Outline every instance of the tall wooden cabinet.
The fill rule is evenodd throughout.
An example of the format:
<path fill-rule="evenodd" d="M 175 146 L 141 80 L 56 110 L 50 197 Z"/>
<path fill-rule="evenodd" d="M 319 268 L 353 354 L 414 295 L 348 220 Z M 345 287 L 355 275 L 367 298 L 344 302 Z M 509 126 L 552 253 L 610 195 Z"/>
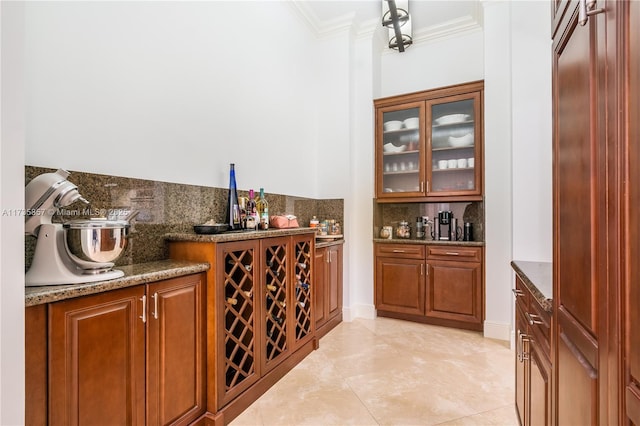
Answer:
<path fill-rule="evenodd" d="M 640 45 L 637 24 L 640 20 L 637 1 L 564 1 L 554 0 L 553 5 L 553 33 L 554 209 L 554 290 L 553 361 L 554 424 L 640 424 L 640 367 L 638 331 L 638 242 L 640 238 L 638 220 L 640 152 L 638 148 L 638 59 Z"/>

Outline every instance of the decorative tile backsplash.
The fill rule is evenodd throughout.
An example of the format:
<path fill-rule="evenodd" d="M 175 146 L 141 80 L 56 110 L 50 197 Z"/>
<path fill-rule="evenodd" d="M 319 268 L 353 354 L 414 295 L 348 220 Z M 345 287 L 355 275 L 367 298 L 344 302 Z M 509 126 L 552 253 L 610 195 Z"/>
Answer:
<path fill-rule="evenodd" d="M 117 265 L 134 264 L 166 259 L 169 253 L 164 238 L 164 234 L 178 232 L 193 232 L 193 225 L 200 224 L 212 219 L 217 222 L 225 222 L 227 196 L 228 188 L 218 188 L 121 177 L 74 171 L 70 171 L 69 181 L 76 185 L 81 195 L 89 201 L 90 205 L 78 202 L 60 211 L 53 219 L 58 222 L 95 216 L 105 216 L 122 212 L 139 211 L 137 217 L 133 220 L 127 249 L 124 256 L 118 260 Z M 321 219 L 334 219 L 342 224 L 344 220 L 344 203 L 342 199 L 319 200 L 293 196 L 265 193 L 269 203 L 270 214 L 295 214 L 301 227 L 308 226 L 310 220 L 314 215 Z M 54 169 L 31 166 L 25 166 L 25 184 L 35 177 L 43 173 L 54 172 Z M 25 261 L 27 269 L 30 265 L 35 247 L 36 237 L 25 236 Z M 248 197 L 248 191 L 239 190 L 237 195 Z"/>

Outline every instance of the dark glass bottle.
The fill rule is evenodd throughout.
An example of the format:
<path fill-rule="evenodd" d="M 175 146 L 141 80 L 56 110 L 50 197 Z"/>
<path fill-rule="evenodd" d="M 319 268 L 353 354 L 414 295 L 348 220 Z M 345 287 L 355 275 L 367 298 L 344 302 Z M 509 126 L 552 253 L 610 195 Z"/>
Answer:
<path fill-rule="evenodd" d="M 227 215 L 227 219 L 229 226 L 229 230 L 237 230 L 241 229 L 241 222 L 239 204 L 237 192 L 236 182 L 235 175 L 235 164 L 231 162 L 230 167 L 230 179 L 228 192 Z"/>

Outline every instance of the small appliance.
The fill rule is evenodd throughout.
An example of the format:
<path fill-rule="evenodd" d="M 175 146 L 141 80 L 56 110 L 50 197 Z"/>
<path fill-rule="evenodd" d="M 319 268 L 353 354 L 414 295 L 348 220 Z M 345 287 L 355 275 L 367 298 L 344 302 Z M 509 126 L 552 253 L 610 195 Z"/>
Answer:
<path fill-rule="evenodd" d="M 461 230 L 457 225 L 457 220 L 453 216 L 453 212 L 449 211 L 438 211 L 438 218 L 434 218 L 434 231 L 433 236 L 434 240 L 455 241 L 459 239 Z"/>
<path fill-rule="evenodd" d="M 61 223 L 52 223 L 52 218 L 57 211 L 77 201 L 89 204 L 78 191 L 77 186 L 66 179 L 71 174 L 62 168 L 53 173 L 44 173 L 34 178 L 25 188 L 26 211 L 25 222 L 25 233 L 37 237 L 36 246 L 31 266 L 25 277 L 25 286 L 42 286 L 93 282 L 118 278 L 124 275 L 123 271 L 113 269 L 114 263 L 123 253 L 126 246 L 129 224 L 128 220 L 85 219 Z"/>

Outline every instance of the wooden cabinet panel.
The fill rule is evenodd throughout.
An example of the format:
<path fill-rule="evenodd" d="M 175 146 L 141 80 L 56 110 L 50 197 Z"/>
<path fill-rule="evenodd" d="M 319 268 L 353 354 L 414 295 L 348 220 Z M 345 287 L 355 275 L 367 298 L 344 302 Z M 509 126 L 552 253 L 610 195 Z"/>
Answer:
<path fill-rule="evenodd" d="M 380 243 L 375 245 L 375 252 L 376 256 L 397 257 L 417 259 L 425 260 L 425 246 L 416 244 L 404 244 Z"/>
<path fill-rule="evenodd" d="M 145 425 L 145 325 L 142 321 L 144 286 L 138 286 L 93 296 L 89 296 L 51 304 L 50 308 L 49 367 L 49 423 L 54 424 L 81 425 L 125 424 Z"/>
<path fill-rule="evenodd" d="M 522 426 L 527 424 L 528 405 L 529 369 L 529 365 L 524 358 L 524 339 L 528 339 L 528 327 L 524 314 L 527 305 L 517 300 L 515 317 L 516 331 L 515 335 L 516 339 L 515 383 L 515 393 L 516 413 Z"/>
<path fill-rule="evenodd" d="M 481 284 L 482 278 L 482 268 L 480 263 L 472 262 L 428 261 L 428 288 L 426 316 L 436 318 L 468 322 L 482 326 Z"/>
<path fill-rule="evenodd" d="M 327 248 L 317 248 L 315 256 L 315 272 L 314 295 L 315 316 L 316 322 L 316 330 L 326 323 L 328 319 L 328 315 L 325 311 L 325 306 L 328 302 L 326 299 L 328 279 L 327 274 L 327 268 L 325 267 L 327 252 Z"/>
<path fill-rule="evenodd" d="M 376 264 L 375 278 L 376 286 L 376 309 L 402 313 L 424 315 L 425 305 L 425 288 L 424 261 L 401 258 L 376 257 Z"/>
<path fill-rule="evenodd" d="M 342 290 L 343 246 L 339 244 L 316 249 L 315 263 L 314 268 L 314 284 L 315 290 L 313 294 L 315 300 L 314 304 L 315 308 L 314 314 L 316 319 L 316 331 L 319 337 L 323 336 L 342 320 Z"/>
<path fill-rule="evenodd" d="M 149 308 L 147 346 L 147 425 L 162 425 L 179 422 L 184 423 L 194 420 L 205 411 L 205 345 L 203 275 L 193 276 L 158 282 L 148 286 Z"/>
<path fill-rule="evenodd" d="M 554 130 L 554 305 L 557 322 L 555 333 L 556 349 L 556 366 L 557 420 L 559 424 L 593 424 L 598 422 L 599 391 L 597 379 L 598 373 L 599 331 L 606 320 L 598 306 L 606 302 L 606 271 L 598 266 L 606 263 L 606 252 L 600 250 L 607 245 L 605 226 L 598 226 L 606 222 L 606 144 L 603 136 L 605 110 L 598 107 L 605 74 L 598 62 L 605 51 L 603 27 L 594 15 L 584 27 L 578 24 L 578 2 L 569 2 L 553 44 Z"/>
<path fill-rule="evenodd" d="M 552 424 L 551 415 L 551 366 L 546 356 L 541 351 L 537 350 L 538 341 L 534 339 L 531 343 L 529 366 L 529 424 L 533 426 L 549 426 Z"/>

